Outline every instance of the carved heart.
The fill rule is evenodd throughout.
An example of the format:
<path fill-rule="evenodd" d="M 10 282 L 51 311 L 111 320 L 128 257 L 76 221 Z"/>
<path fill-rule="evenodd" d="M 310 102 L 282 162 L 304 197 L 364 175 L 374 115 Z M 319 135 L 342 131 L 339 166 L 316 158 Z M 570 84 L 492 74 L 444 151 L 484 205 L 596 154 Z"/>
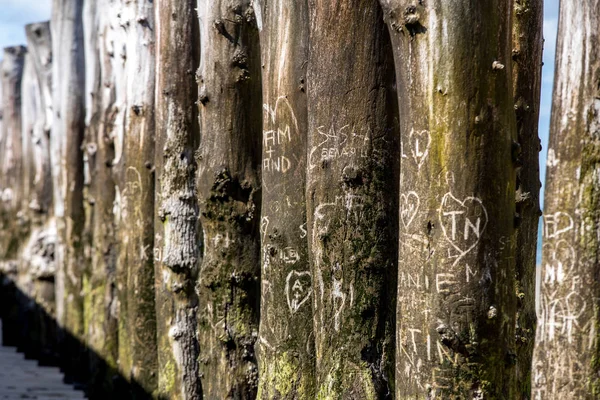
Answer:
<path fill-rule="evenodd" d="M 409 137 L 409 143 L 412 156 L 419 170 L 427 156 L 431 141 L 430 133 L 426 130 L 419 131 L 411 130 Z"/>
<path fill-rule="evenodd" d="M 460 254 L 456 262 L 476 246 L 488 223 L 488 214 L 480 199 L 473 197 L 468 197 L 461 201 L 454 197 L 451 193 L 447 193 L 442 199 L 441 206 L 439 210 L 439 216 L 443 233 L 448 241 Z"/>
<path fill-rule="evenodd" d="M 543 232 L 545 238 L 554 238 L 573 229 L 574 225 L 574 222 L 572 218 L 569 214 L 562 212 L 555 212 L 557 213 L 544 215 L 544 228 Z"/>
<path fill-rule="evenodd" d="M 555 243 L 544 243 L 543 247 L 544 259 L 543 263 L 544 267 L 542 279 L 545 285 L 561 284 L 566 279 L 570 277 L 573 267 L 575 266 L 576 256 L 574 248 L 565 240 L 560 240 Z"/>
<path fill-rule="evenodd" d="M 300 272 L 296 271 L 291 271 L 286 278 L 286 284 L 285 288 L 288 305 L 292 314 L 298 311 L 299 308 L 309 299 L 312 292 L 312 284 L 310 271 L 304 271 Z"/>
<path fill-rule="evenodd" d="M 401 219 L 405 228 L 409 226 L 416 216 L 420 205 L 420 201 L 419 197 L 416 192 L 411 191 L 406 194 L 402 193 L 400 197 L 400 209 Z"/>

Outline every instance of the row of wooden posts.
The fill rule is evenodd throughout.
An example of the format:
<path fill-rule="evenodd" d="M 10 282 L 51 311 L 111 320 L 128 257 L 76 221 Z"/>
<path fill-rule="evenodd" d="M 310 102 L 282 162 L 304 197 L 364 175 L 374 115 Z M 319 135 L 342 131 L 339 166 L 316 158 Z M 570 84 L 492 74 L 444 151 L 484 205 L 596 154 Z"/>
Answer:
<path fill-rule="evenodd" d="M 544 399 L 591 398 L 598 394 L 597 277 L 600 212 L 597 178 L 600 98 L 599 0 L 562 1 L 544 231 L 541 302 L 535 310 L 535 267 L 539 210 L 538 124 L 542 49 L 542 0 L 417 0 L 54 0 L 51 22 L 26 25 L 27 45 L 5 48 L 2 63 L 0 141 L 0 269 L 3 275 L 2 314 L 15 333 L 7 337 L 40 356 L 57 360 L 72 378 L 86 383 L 91 398 L 230 399 Z"/>

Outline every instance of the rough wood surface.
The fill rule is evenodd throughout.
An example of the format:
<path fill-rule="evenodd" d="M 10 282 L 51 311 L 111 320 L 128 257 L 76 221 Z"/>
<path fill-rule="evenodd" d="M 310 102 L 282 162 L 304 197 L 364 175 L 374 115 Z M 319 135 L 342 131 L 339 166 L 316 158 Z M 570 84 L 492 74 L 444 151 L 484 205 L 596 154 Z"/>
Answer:
<path fill-rule="evenodd" d="M 532 395 L 533 399 L 563 399 L 567 398 L 594 399 L 600 396 L 600 373 L 598 336 L 600 284 L 598 280 L 600 248 L 599 230 L 600 218 L 600 189 L 599 178 L 600 156 L 600 40 L 598 34 L 600 23 L 600 0 L 588 0 L 577 2 L 562 1 L 560 7 L 550 139 L 548 152 L 543 225 L 544 240 L 541 277 L 541 301 L 534 353 Z"/>
<path fill-rule="evenodd" d="M 116 15 L 119 9 L 117 1 L 103 0 L 86 0 L 83 15 L 86 73 L 85 90 L 86 112 L 86 125 L 84 149 L 84 155 L 86 162 L 86 247 L 86 272 L 83 278 L 85 327 L 86 345 L 93 351 L 90 355 L 90 389 L 99 395 L 108 395 L 114 388 L 113 376 L 116 374 L 118 351 L 117 323 L 118 313 L 116 290 L 116 251 L 115 220 L 113 211 L 115 198 L 115 185 L 111 169 L 114 156 L 113 131 L 120 128 L 115 123 L 118 107 L 115 103 L 115 93 L 119 88 L 113 72 L 123 61 L 121 57 L 115 55 L 115 30 L 120 29 Z"/>
<path fill-rule="evenodd" d="M 156 152 L 155 159 L 157 179 L 156 183 L 155 260 L 158 362 L 158 398 L 193 399 L 202 398 L 201 384 L 198 368 L 199 351 L 196 333 L 198 301 L 195 289 L 199 260 L 198 208 L 195 181 L 196 164 L 194 156 L 199 140 L 199 132 L 196 103 L 197 99 L 196 69 L 199 64 L 199 31 L 195 0 L 158 0 L 155 7 L 156 15 Z"/>
<path fill-rule="evenodd" d="M 63 366 L 70 372 L 82 379 L 84 370 L 73 367 L 84 360 L 78 342 L 83 342 L 84 327 L 82 288 L 83 266 L 82 236 L 85 223 L 83 200 L 83 187 L 84 179 L 82 146 L 85 127 L 85 104 L 84 93 L 81 89 L 85 87 L 85 66 L 82 16 L 83 0 L 54 0 L 52 20 L 53 54 L 54 61 L 52 74 L 53 90 L 53 115 L 51 143 L 51 158 L 54 193 L 54 211 L 57 221 L 59 242 L 56 250 L 57 262 L 56 289 L 57 293 L 57 317 L 60 327 L 67 332 L 63 345 Z"/>
<path fill-rule="evenodd" d="M 52 183 L 50 165 L 50 139 L 52 119 L 52 96 L 51 92 L 52 72 L 52 42 L 49 21 L 25 25 L 28 49 L 35 71 L 37 80 L 40 112 L 36 115 L 36 119 L 33 129 L 33 149 L 35 170 L 33 177 L 34 191 L 28 207 L 38 213 L 45 215 L 51 211 L 52 201 Z"/>
<path fill-rule="evenodd" d="M 198 74 L 201 141 L 197 157 L 198 167 L 197 187 L 203 236 L 203 257 L 200 269 L 198 288 L 200 303 L 198 332 L 203 392 L 206 399 L 253 399 L 257 395 L 258 371 L 254 348 L 258 333 L 260 290 L 259 220 L 260 216 L 260 177 L 259 173 L 261 120 L 262 112 L 260 78 L 260 53 L 255 16 L 249 0 L 201 0 L 198 7 L 201 27 L 201 56 Z"/>
<path fill-rule="evenodd" d="M 0 254 L 3 260 L 15 259 L 20 245 L 23 241 L 26 232 L 20 223 L 22 216 L 18 215 L 23 199 L 24 189 L 22 157 L 22 123 L 21 108 L 22 104 L 21 85 L 24 71 L 26 50 L 24 46 L 6 47 L 3 52 L 3 59 L 1 65 L 2 96 L 3 110 L 2 135 L 0 145 L 0 189 L 2 194 L 0 206 Z"/>
<path fill-rule="evenodd" d="M 309 45 L 307 80 L 308 107 L 307 212 L 314 313 L 313 319 L 316 354 L 316 398 L 381 399 L 393 397 L 394 324 L 395 272 L 397 268 L 398 178 L 399 151 L 395 96 L 392 90 L 393 68 L 389 39 L 377 1 L 367 0 L 340 1 L 309 0 Z"/>
<path fill-rule="evenodd" d="M 260 367 L 258 399 L 315 399 L 314 367 L 315 363 L 312 312 L 313 291 L 309 264 L 305 198 L 307 127 L 306 74 L 308 51 L 308 5 L 305 0 L 291 3 L 283 1 L 265 1 L 255 2 L 256 21 L 260 31 L 263 99 L 261 238 L 261 317 L 258 348 L 258 358 Z"/>
<path fill-rule="evenodd" d="M 127 104 L 119 186 L 120 198 L 120 260 L 126 271 L 126 281 L 121 282 L 126 293 L 126 302 L 125 329 L 128 360 L 124 360 L 125 353 L 121 353 L 120 364 L 129 367 L 123 371 L 126 378 L 134 382 L 137 392 L 133 393 L 135 398 L 142 398 L 156 391 L 158 378 L 155 372 L 157 365 L 155 304 L 154 299 L 154 259 L 153 255 L 154 237 L 154 156 L 155 50 L 155 29 L 153 0 L 137 0 L 126 3 L 123 12 L 128 17 L 123 23 L 126 32 L 125 47 L 127 58 L 124 74 L 127 78 L 126 91 Z M 119 346 L 125 343 L 121 339 Z"/>
<path fill-rule="evenodd" d="M 29 206 L 35 192 L 35 187 L 33 183 L 35 170 L 34 147 L 33 141 L 37 122 L 43 112 L 41 105 L 41 100 L 39 90 L 39 84 L 32 56 L 29 51 L 25 54 L 22 80 L 20 89 L 21 99 L 21 133 L 20 138 L 21 148 L 21 152 L 18 163 L 21 167 L 21 200 L 18 215 L 25 226 L 28 232 L 31 228 L 35 214 L 35 210 Z"/>
<path fill-rule="evenodd" d="M 55 315 L 55 296 L 54 276 L 56 272 L 56 264 L 54 258 L 54 248 L 57 240 L 55 220 L 50 217 L 52 204 L 52 180 L 50 166 L 50 141 L 52 113 L 51 78 L 52 70 L 52 50 L 50 26 L 49 21 L 25 25 L 28 53 L 26 62 L 32 67 L 34 76 L 28 91 L 24 80 L 21 88 L 24 97 L 31 96 L 34 104 L 22 113 L 24 120 L 28 117 L 34 120 L 29 124 L 32 144 L 31 160 L 33 169 L 30 177 L 31 191 L 27 206 L 30 212 L 31 222 L 31 233 L 20 254 L 21 263 L 32 281 L 28 294 L 44 312 L 31 315 L 29 334 L 33 347 L 28 354 L 46 358 L 56 347 L 56 339 L 54 325 L 52 319 Z M 24 135 L 28 134 L 24 125 Z"/>
<path fill-rule="evenodd" d="M 542 33 L 543 17 L 543 0 L 516 0 L 514 4 L 512 42 L 514 104 L 517 120 L 517 138 L 520 146 L 516 186 L 516 213 L 517 231 L 515 251 L 517 305 L 516 336 L 517 349 L 516 380 L 517 390 L 516 395 L 518 399 L 529 399 L 531 395 L 531 369 L 537 319 L 535 299 L 537 242 L 540 211 L 539 191 L 540 187 L 539 162 L 540 140 L 538 134 L 538 124 L 540 104 L 543 39 Z"/>

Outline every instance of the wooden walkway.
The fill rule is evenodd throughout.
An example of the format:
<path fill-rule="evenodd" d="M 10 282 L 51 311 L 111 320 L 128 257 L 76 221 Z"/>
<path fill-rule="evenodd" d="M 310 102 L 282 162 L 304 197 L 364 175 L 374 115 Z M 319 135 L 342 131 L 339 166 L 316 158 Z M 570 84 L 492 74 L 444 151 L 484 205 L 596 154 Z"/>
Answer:
<path fill-rule="evenodd" d="M 2 347 L 2 337 L 1 320 L 0 322 L 0 400 L 32 399 L 37 400 L 81 400 L 85 399 L 84 393 L 75 389 L 70 385 L 63 383 L 63 375 L 57 367 L 51 367 L 39 366 L 37 361 L 33 360 L 26 360 L 23 354 L 17 352 L 15 347 Z"/>

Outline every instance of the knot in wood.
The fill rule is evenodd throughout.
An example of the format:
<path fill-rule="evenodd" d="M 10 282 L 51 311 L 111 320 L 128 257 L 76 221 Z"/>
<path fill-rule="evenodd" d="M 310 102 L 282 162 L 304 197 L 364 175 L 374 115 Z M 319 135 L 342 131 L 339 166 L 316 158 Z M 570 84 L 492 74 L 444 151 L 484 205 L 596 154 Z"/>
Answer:
<path fill-rule="evenodd" d="M 404 16 L 404 21 L 405 25 L 414 25 L 418 23 L 419 21 L 420 16 L 415 5 L 411 5 L 406 8 Z"/>

